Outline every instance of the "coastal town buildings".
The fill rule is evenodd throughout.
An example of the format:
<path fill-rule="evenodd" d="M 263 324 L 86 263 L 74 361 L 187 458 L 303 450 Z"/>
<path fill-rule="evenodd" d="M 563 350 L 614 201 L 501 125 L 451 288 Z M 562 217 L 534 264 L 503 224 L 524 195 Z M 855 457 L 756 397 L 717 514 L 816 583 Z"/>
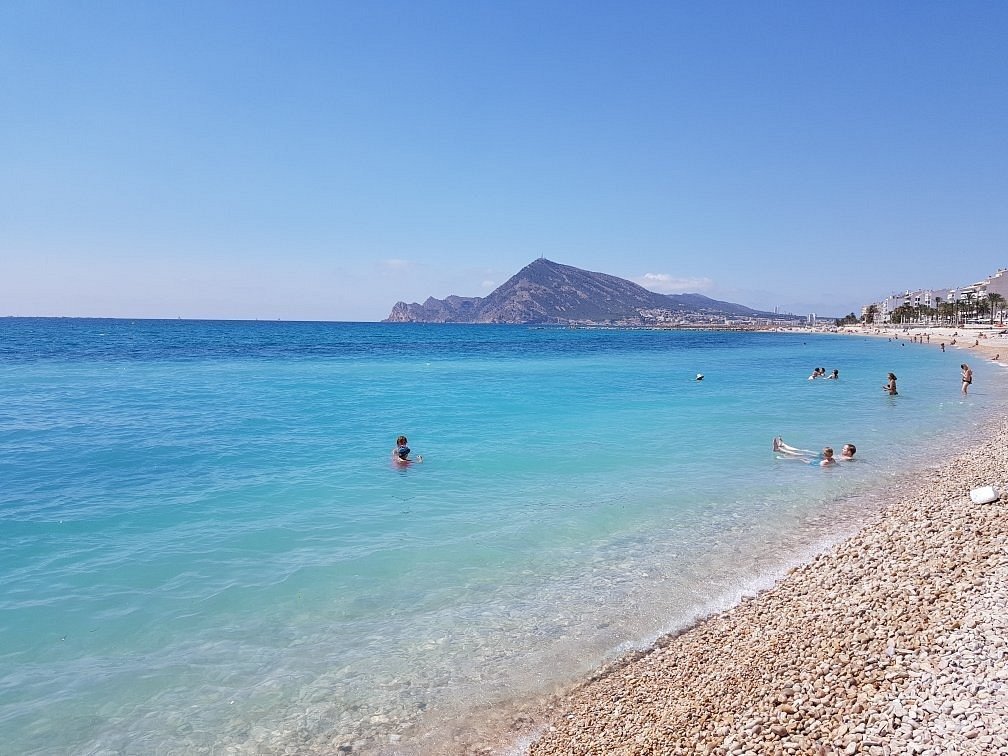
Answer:
<path fill-rule="evenodd" d="M 1003 322 L 1008 311 L 1008 268 L 1002 268 L 986 279 L 972 283 L 948 288 L 908 290 L 891 294 L 878 301 L 864 305 L 861 310 L 862 319 L 867 322 L 882 323 L 958 323 Z"/>

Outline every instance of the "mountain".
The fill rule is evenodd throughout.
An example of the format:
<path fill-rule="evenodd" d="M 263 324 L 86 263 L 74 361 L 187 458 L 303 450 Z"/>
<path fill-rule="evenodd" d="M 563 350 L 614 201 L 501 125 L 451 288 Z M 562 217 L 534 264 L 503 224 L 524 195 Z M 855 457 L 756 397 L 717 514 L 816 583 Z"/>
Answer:
<path fill-rule="evenodd" d="M 493 323 L 529 324 L 578 323 L 641 325 L 658 322 L 682 321 L 691 318 L 758 317 L 777 317 L 733 303 L 720 302 L 698 294 L 664 295 L 650 291 L 630 281 L 606 274 L 586 271 L 541 258 L 529 264 L 485 298 L 450 296 L 443 300 L 430 297 L 423 304 L 398 302 L 384 322 Z"/>

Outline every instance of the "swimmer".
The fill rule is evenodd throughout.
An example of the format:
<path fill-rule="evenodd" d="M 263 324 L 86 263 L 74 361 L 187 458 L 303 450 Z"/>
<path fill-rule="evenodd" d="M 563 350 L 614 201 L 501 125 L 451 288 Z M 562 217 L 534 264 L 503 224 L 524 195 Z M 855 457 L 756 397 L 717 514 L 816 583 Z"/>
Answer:
<path fill-rule="evenodd" d="M 839 372 L 838 369 L 834 369 L 831 375 L 827 376 L 827 380 L 838 380 L 839 376 Z"/>
<path fill-rule="evenodd" d="M 423 457 L 419 454 L 415 460 L 409 459 L 410 450 L 406 436 L 400 435 L 396 440 L 396 446 L 392 451 L 392 455 L 393 461 L 402 464 L 408 464 L 414 462 L 423 462 Z"/>
<path fill-rule="evenodd" d="M 972 382 L 972 369 L 964 362 L 961 366 L 962 374 L 961 373 L 962 384 L 962 393 L 967 396 L 968 393 L 968 389 Z"/>
<path fill-rule="evenodd" d="M 889 394 L 894 396 L 898 394 L 897 390 L 896 385 L 897 378 L 893 372 L 889 372 L 887 378 L 888 376 L 888 383 L 881 388 Z"/>
<path fill-rule="evenodd" d="M 773 451 L 780 455 L 782 459 L 794 459 L 809 464 L 824 466 L 829 466 L 838 462 L 831 447 L 825 447 L 821 453 L 817 453 L 811 450 L 800 449 L 786 444 L 781 437 L 774 437 L 773 442 Z M 842 449 L 839 461 L 852 461 L 856 452 L 856 446 L 851 443 L 845 443 Z"/>

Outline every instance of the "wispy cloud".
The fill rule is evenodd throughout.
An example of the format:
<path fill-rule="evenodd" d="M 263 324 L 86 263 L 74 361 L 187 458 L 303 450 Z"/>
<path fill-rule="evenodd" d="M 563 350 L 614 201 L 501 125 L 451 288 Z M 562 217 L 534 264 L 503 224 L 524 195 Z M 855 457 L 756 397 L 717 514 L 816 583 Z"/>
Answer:
<path fill-rule="evenodd" d="M 708 291 L 714 287 L 714 283 L 711 279 L 704 277 L 684 278 L 665 273 L 647 273 L 632 280 L 647 289 L 655 292 L 668 294 L 675 293 L 696 293 Z"/>
<path fill-rule="evenodd" d="M 480 284 L 483 289 L 488 291 L 494 289 L 497 285 L 495 281 L 489 280 L 485 280 Z"/>
<path fill-rule="evenodd" d="M 396 272 L 407 271 L 415 268 L 416 264 L 409 260 L 393 258 L 384 260 L 381 263 L 381 267 L 387 271 Z"/>

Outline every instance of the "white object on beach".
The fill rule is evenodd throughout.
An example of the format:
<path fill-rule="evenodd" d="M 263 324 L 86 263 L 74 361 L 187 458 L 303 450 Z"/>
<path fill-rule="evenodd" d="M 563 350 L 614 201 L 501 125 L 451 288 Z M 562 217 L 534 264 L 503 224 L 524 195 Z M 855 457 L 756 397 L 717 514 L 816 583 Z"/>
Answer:
<path fill-rule="evenodd" d="M 993 502 L 999 499 L 999 493 L 993 485 L 989 485 L 970 490 L 970 495 L 971 501 L 976 504 L 984 504 Z"/>

